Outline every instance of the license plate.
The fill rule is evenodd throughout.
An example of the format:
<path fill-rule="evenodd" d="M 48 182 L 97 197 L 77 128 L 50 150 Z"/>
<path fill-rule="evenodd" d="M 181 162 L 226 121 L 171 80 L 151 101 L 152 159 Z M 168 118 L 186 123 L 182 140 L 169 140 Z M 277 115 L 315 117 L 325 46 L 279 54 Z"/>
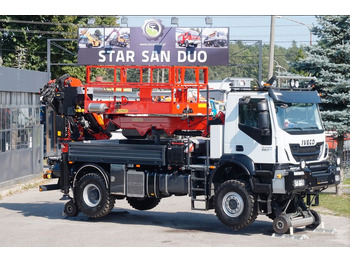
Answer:
<path fill-rule="evenodd" d="M 317 177 L 317 184 L 323 184 L 328 183 L 328 176 L 324 177 Z"/>

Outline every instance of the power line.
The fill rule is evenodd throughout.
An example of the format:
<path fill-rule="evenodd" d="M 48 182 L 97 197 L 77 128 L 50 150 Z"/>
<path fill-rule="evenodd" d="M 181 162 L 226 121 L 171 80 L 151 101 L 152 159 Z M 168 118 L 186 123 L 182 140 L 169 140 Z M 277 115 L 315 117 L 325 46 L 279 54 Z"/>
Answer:
<path fill-rule="evenodd" d="M 89 25 L 84 24 L 66 23 L 61 22 L 63 23 L 50 22 L 46 22 L 40 21 L 41 22 L 35 21 L 30 21 L 18 20 L 0 19 L 0 22 L 9 23 L 29 24 L 43 25 L 47 25 L 66 26 L 72 26 L 77 27 L 81 26 L 84 27 L 88 27 Z M 93 25 L 93 27 L 103 27 L 107 25 L 105 25 Z M 108 16 L 97 16 L 100 17 L 110 17 Z M 95 17 L 93 16 L 86 16 L 87 18 L 91 17 Z M 117 15 L 116 17 L 116 21 L 118 19 Z M 78 16 L 81 17 L 86 17 L 84 16 Z"/>
<path fill-rule="evenodd" d="M 23 28 L 21 29 L 14 29 L 0 28 L 0 31 L 5 32 L 17 32 L 21 33 L 25 32 L 25 33 L 42 34 L 50 34 L 63 35 L 67 35 L 71 36 L 72 35 L 77 35 L 77 33 L 65 32 L 46 31 L 38 30 L 28 30 Z"/>
<path fill-rule="evenodd" d="M 15 20 L 4 19 L 0 19 L 0 22 L 9 23 L 18 23 L 29 24 L 46 25 L 56 25 L 73 26 L 78 26 L 77 24 L 71 23 L 61 23 L 49 22 L 45 22 L 39 21 L 41 22 L 31 21 Z"/>

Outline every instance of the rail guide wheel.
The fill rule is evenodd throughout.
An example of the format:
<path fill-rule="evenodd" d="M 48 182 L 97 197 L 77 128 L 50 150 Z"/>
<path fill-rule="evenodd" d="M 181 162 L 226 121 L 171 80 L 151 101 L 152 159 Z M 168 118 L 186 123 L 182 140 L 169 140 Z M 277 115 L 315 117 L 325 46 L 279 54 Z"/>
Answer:
<path fill-rule="evenodd" d="M 274 219 L 273 224 L 273 230 L 278 234 L 284 234 L 288 232 L 292 224 L 291 225 L 291 221 L 289 218 L 286 214 L 282 214 L 280 215 Z"/>
<path fill-rule="evenodd" d="M 74 200 L 71 200 L 67 202 L 64 207 L 64 212 L 67 216 L 72 217 L 74 217 L 78 215 L 79 214 L 79 210 L 77 206 L 73 201 Z"/>

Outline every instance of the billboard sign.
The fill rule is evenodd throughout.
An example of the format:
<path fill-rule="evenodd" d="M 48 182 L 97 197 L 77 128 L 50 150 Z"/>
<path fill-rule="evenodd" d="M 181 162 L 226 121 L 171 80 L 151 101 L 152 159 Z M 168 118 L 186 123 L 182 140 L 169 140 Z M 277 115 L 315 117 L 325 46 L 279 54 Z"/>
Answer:
<path fill-rule="evenodd" d="M 187 66 L 192 65 L 227 65 L 229 58 L 229 28 L 204 28 L 164 27 L 159 19 L 147 19 L 141 27 L 120 27 L 78 28 L 78 64 L 85 65 L 183 65 Z"/>

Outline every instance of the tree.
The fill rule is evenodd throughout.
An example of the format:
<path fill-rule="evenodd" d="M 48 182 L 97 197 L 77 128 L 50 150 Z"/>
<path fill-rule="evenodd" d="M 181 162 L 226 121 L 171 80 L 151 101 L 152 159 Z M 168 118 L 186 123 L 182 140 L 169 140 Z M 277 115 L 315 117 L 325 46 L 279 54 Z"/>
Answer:
<path fill-rule="evenodd" d="M 336 139 L 338 144 L 337 151 L 337 155 L 342 157 L 343 153 L 344 137 L 350 130 L 350 38 L 350 16 L 317 16 L 317 21 L 319 25 L 313 27 L 312 32 L 316 34 L 319 38 L 317 45 L 305 47 L 305 51 L 306 57 L 297 61 L 293 66 L 298 71 L 308 72 L 313 76 L 317 77 L 316 85 L 321 94 L 322 100 L 321 111 L 326 130 L 336 131 Z"/>
<path fill-rule="evenodd" d="M 259 51 L 259 47 L 258 42 L 254 41 L 242 42 L 244 41 L 235 41 L 230 43 L 229 56 L 229 66 L 211 66 L 209 72 L 209 80 L 221 80 L 227 77 L 244 77 L 258 79 L 259 71 L 258 73 Z M 290 64 L 298 59 L 305 56 L 302 48 L 297 46 L 297 44 L 294 40 L 290 48 L 286 48 L 279 46 L 275 46 L 275 63 L 278 67 L 275 66 L 277 73 L 291 70 Z M 268 70 L 269 44 L 262 44 L 262 74 L 263 80 L 267 81 Z"/>
<path fill-rule="evenodd" d="M 0 15 L 0 55 L 3 61 L 3 66 L 33 70 L 46 71 L 47 59 L 47 39 L 73 39 L 77 37 L 77 33 L 78 27 L 82 27 L 87 26 L 89 17 L 85 16 L 42 15 L 10 15 L 12 16 Z M 67 72 L 75 77 L 85 79 L 85 72 L 83 67 L 54 66 L 51 71 L 52 78 L 56 78 Z M 55 62 L 68 63 L 77 63 L 77 58 L 57 48 L 52 50 L 51 56 L 51 60 Z M 96 26 L 117 26 L 116 20 L 117 16 L 94 16 Z M 77 53 L 78 45 L 76 41 L 60 42 L 60 45 L 73 53 Z"/>

